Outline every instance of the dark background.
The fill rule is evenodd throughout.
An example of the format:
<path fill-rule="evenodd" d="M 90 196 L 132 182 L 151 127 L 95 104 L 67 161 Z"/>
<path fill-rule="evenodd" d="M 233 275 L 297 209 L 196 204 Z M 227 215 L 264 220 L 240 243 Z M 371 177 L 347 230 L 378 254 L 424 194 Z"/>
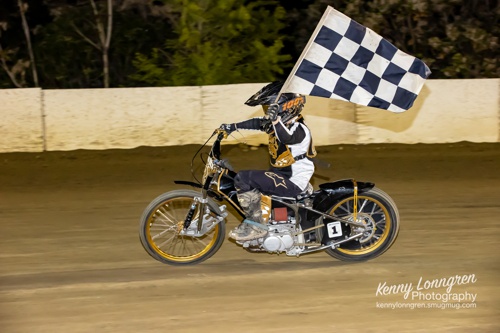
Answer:
<path fill-rule="evenodd" d="M 264 82 L 285 78 L 301 52 L 328 4 L 383 36 L 402 50 L 423 60 L 432 70 L 431 79 L 453 78 L 499 78 L 498 53 L 500 30 L 498 20 L 500 8 L 496 0 L 405 0 L 383 1 L 342 0 L 256 1 L 231 0 L 191 1 L 169 0 L 113 0 L 113 27 L 109 49 L 109 87 L 227 84 L 251 82 Z M 102 52 L 99 48 L 98 19 L 106 26 L 107 15 L 106 0 L 95 0 L 98 15 L 94 16 L 90 0 L 1 0 L 0 5 L 0 61 L 0 88 L 27 87 L 40 86 L 44 88 L 88 88 L 104 86 Z M 25 11 L 33 54 L 31 59 L 18 3 L 26 4 Z M 38 83 L 34 79 L 33 67 L 37 71 Z M 17 86 L 7 72 L 14 76 Z"/>

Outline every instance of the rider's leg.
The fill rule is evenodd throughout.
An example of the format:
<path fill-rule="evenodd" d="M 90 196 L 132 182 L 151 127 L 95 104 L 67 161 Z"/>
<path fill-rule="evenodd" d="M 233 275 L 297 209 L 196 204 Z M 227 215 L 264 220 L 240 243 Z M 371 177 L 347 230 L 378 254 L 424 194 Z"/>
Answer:
<path fill-rule="evenodd" d="M 239 241 L 249 240 L 259 238 L 265 236 L 267 233 L 267 227 L 262 224 L 261 195 L 259 191 L 255 189 L 242 193 L 238 192 L 237 195 L 239 203 L 245 214 L 246 219 L 236 228 L 229 233 L 229 237 Z"/>
<path fill-rule="evenodd" d="M 261 193 L 257 188 L 253 188 L 251 182 L 247 174 L 248 172 L 243 171 L 235 177 L 235 185 L 237 189 L 237 193 L 238 201 L 245 215 L 246 219 L 235 229 L 229 233 L 229 237 L 238 240 L 248 240 L 263 237 L 267 232 L 267 227 L 262 224 Z"/>
<path fill-rule="evenodd" d="M 261 197 L 261 193 L 256 189 L 254 189 L 249 191 L 241 193 L 242 192 L 237 192 L 237 197 L 240 204 L 246 215 L 246 218 L 255 222 L 262 223 Z"/>

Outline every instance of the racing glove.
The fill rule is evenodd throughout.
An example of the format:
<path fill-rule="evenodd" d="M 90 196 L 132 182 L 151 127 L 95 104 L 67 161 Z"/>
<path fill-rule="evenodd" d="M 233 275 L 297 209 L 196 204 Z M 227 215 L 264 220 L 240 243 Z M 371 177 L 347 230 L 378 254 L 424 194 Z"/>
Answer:
<path fill-rule="evenodd" d="M 278 104 L 274 103 L 272 104 L 270 104 L 267 110 L 267 114 L 269 118 L 272 122 L 276 121 L 278 114 L 280 108 Z"/>
<path fill-rule="evenodd" d="M 235 131 L 237 129 L 236 124 L 232 123 L 233 124 L 220 124 L 222 125 L 218 128 L 223 131 L 228 135 Z"/>

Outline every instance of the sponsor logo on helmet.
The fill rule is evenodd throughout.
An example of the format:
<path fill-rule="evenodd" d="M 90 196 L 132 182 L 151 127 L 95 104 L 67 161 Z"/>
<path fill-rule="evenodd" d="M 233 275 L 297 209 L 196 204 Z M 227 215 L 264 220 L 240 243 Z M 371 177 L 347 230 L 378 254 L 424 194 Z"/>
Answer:
<path fill-rule="evenodd" d="M 301 96 L 296 98 L 295 98 L 287 102 L 283 103 L 282 108 L 283 111 L 287 111 L 287 110 L 295 107 L 301 104 L 305 104 L 305 100 L 303 96 Z"/>

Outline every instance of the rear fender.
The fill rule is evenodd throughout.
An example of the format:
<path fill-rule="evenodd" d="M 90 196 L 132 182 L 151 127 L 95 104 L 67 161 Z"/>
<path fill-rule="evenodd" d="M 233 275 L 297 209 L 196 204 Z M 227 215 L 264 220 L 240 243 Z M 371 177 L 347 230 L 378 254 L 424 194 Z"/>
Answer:
<path fill-rule="evenodd" d="M 337 181 L 326 183 L 319 185 L 320 190 L 319 190 L 314 193 L 313 208 L 318 211 L 327 212 L 338 202 L 354 194 L 354 188 L 356 183 L 358 194 L 368 191 L 376 185 L 370 182 L 358 182 L 353 179 L 346 179 Z M 308 212 L 307 218 L 308 222 L 314 220 L 320 216 L 318 213 Z"/>

